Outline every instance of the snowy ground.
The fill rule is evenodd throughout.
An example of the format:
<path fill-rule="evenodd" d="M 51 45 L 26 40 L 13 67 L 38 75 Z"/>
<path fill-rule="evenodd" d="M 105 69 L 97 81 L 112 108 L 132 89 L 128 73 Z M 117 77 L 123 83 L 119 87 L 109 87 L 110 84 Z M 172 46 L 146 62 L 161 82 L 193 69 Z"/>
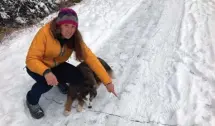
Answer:
<path fill-rule="evenodd" d="M 1 68 L 0 75 L 0 126 L 27 126 L 31 125 L 42 126 L 125 126 L 215 126 L 215 120 L 215 39 L 215 0 L 114 0 L 84 0 L 83 2 L 73 7 L 78 13 L 80 21 L 80 29 L 88 46 L 99 56 L 105 59 L 115 70 L 116 76 L 114 83 L 119 96 L 119 99 L 108 93 L 103 86 L 99 89 L 98 95 L 93 104 L 93 109 L 86 109 L 81 113 L 76 112 L 74 107 L 71 115 L 67 117 L 63 116 L 63 107 L 66 96 L 61 94 L 56 87 L 41 97 L 40 104 L 45 111 L 46 116 L 39 120 L 32 119 L 24 104 L 26 92 L 30 89 L 34 82 L 26 73 L 25 68 L 25 57 L 30 43 L 39 28 L 44 23 L 53 18 L 56 14 L 51 15 L 44 20 L 39 26 L 32 27 L 18 32 L 10 36 L 0 48 L 0 64 Z M 71 58 L 70 63 L 76 63 Z"/>

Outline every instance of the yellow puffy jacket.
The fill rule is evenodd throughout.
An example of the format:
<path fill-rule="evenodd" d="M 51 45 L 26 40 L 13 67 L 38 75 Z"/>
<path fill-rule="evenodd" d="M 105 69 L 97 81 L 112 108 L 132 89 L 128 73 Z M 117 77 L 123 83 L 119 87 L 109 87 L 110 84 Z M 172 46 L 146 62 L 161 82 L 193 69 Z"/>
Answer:
<path fill-rule="evenodd" d="M 38 75 L 43 75 L 43 74 L 45 70 L 56 66 L 59 64 L 64 62 L 68 60 L 71 55 L 73 51 L 73 50 L 70 49 L 65 45 L 61 48 L 60 42 L 54 38 L 50 30 L 50 23 L 48 23 L 40 29 L 35 36 L 31 44 L 26 58 L 26 62 L 27 66 L 31 71 L 40 74 Z M 84 60 L 89 66 L 96 74 L 101 80 L 104 84 L 106 84 L 111 83 L 111 79 L 104 68 L 98 60 L 97 58 L 92 52 L 86 45 L 83 41 L 82 44 L 82 48 L 84 51 Z"/>

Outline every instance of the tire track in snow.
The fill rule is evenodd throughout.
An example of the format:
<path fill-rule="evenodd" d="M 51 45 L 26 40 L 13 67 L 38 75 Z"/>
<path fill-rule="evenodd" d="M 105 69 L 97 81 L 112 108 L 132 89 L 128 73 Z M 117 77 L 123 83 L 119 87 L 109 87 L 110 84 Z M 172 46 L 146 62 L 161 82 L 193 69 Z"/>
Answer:
<path fill-rule="evenodd" d="M 143 32 L 144 28 L 147 27 L 147 24 L 142 24 L 146 26 L 144 26 L 138 27 L 134 32 L 128 27 L 124 28 L 123 26 L 119 31 L 120 32 L 115 34 L 119 34 L 122 32 L 120 31 L 127 31 L 127 32 L 120 34 L 122 35 L 124 36 L 124 39 L 120 40 L 121 44 L 116 42 L 118 41 L 116 40 L 111 40 L 113 44 L 116 43 L 116 48 L 120 48 L 121 49 L 112 53 L 117 53 L 113 55 L 119 56 L 119 58 L 123 61 L 118 61 L 119 63 L 123 63 L 120 65 L 122 66 L 121 69 L 124 75 L 121 76 L 123 77 L 118 80 L 124 80 L 125 82 L 120 82 L 119 85 L 123 83 L 123 87 L 121 87 L 121 91 L 124 92 L 130 92 L 130 88 L 136 87 L 135 86 L 134 82 L 133 85 L 128 85 L 129 82 L 126 82 L 126 81 L 126 79 L 133 78 L 136 80 L 135 73 L 137 71 L 132 72 L 132 68 L 133 69 L 137 68 L 139 64 L 134 64 L 134 61 L 137 60 L 139 53 L 141 54 L 139 50 L 145 46 L 143 45 L 139 45 L 141 44 L 136 42 L 138 42 L 138 40 L 134 40 L 135 38 L 135 37 L 140 40 L 142 35 L 144 34 L 148 34 Z M 104 48 L 106 49 L 107 47 L 111 49 L 113 45 L 105 45 Z M 155 8 L 151 8 L 151 5 L 149 6 L 146 4 L 150 9 L 147 9 L 151 11 Z M 125 39 L 129 39 L 129 41 L 128 43 L 124 43 Z M 135 22 L 130 24 L 131 26 L 139 22 L 137 21 Z M 131 71 L 130 78 L 129 76 L 128 78 L 126 73 L 130 73 Z M 151 20 L 150 17 L 147 16 L 146 20 L 148 17 L 150 21 Z M 122 53 L 125 53 L 127 52 L 129 53 L 125 55 Z M 109 101 L 106 101 L 105 104 L 108 104 Z M 115 37 L 114 36 L 110 37 L 115 39 Z M 124 26 L 128 25 L 130 25 L 126 23 Z M 129 107 L 130 110 L 134 109 Z M 137 20 L 135 19 L 130 22 Z M 143 34 L 139 34 L 139 33 L 143 33 Z M 144 39 L 143 42 L 145 43 Z M 141 23 L 140 20 L 139 23 Z M 111 56 L 111 55 L 112 54 L 108 55 Z M 105 57 L 107 56 L 105 55 L 104 55 Z M 145 13 L 147 13 L 146 11 Z M 131 39 L 130 37 L 131 35 Z M 102 48 L 101 50 L 103 50 Z M 109 50 L 108 48 L 107 50 Z M 104 51 L 103 53 L 105 53 Z M 116 61 L 117 62 L 117 58 Z M 125 95 L 127 95 L 126 93 Z M 126 112 L 125 114 L 127 114 Z M 159 21 L 159 18 L 158 19 Z"/>
<path fill-rule="evenodd" d="M 160 98 L 156 92 L 158 92 L 160 88 L 166 88 L 163 87 L 164 81 L 156 82 L 165 78 L 165 76 L 158 74 L 164 72 L 164 69 L 158 70 L 158 71 L 152 67 L 157 65 L 156 62 L 161 63 L 160 61 L 174 65 L 173 61 L 175 59 L 168 58 L 163 61 L 159 57 L 167 57 L 172 55 L 158 54 L 163 51 L 166 52 L 173 50 L 167 47 L 169 43 L 174 49 L 178 44 L 176 39 L 175 43 L 168 39 L 169 35 L 175 39 L 175 35 L 172 34 L 172 32 L 178 33 L 180 25 L 177 25 L 178 21 L 174 19 L 173 26 L 169 29 L 170 26 L 166 29 L 161 26 L 165 23 L 163 18 L 169 17 L 166 9 L 166 14 L 162 12 L 164 5 L 172 9 L 167 2 L 153 1 L 149 6 L 153 8 L 148 10 L 146 13 L 141 14 L 145 18 L 141 22 L 148 22 L 147 27 L 141 26 L 141 30 L 145 28 L 145 32 L 138 32 L 137 29 L 129 31 L 132 26 L 132 19 L 129 24 L 125 24 L 126 27 L 117 32 L 116 35 L 111 36 L 111 44 L 106 44 L 101 50 L 108 50 L 98 54 L 106 57 L 111 60 L 116 63 L 111 64 L 119 69 L 118 78 L 116 84 L 120 85 L 116 87 L 121 93 L 121 100 L 129 99 L 135 102 L 122 107 L 128 109 L 127 111 L 120 114 L 130 117 L 135 116 L 133 117 L 144 119 L 150 119 L 160 120 L 159 118 L 152 115 L 161 114 L 151 112 L 145 109 L 153 110 L 155 107 L 161 108 L 160 105 L 156 106 L 156 101 L 161 102 Z M 139 42 L 138 43 L 134 43 L 132 38 L 135 34 L 134 32 L 141 34 L 141 37 L 138 38 Z M 173 103 L 170 107 L 166 107 L 163 105 L 166 109 L 175 109 L 177 108 Z M 136 104 L 139 106 L 135 106 L 139 109 L 133 108 L 132 104 Z M 146 18 L 148 13 L 151 19 L 149 20 Z M 117 38 L 117 36 L 124 37 L 122 40 Z M 182 15 L 179 15 L 179 21 L 180 22 Z M 123 104 L 123 101 L 119 101 L 118 105 L 119 104 Z M 135 18 L 139 21 L 141 16 Z M 138 11 L 134 13 L 141 15 Z M 134 44 L 136 44 L 138 44 L 132 47 L 130 46 Z M 151 26 L 152 22 L 158 22 L 153 24 Z M 114 109 L 113 112 L 119 112 Z M 173 124 L 177 123 L 177 121 L 174 121 Z M 170 67 L 170 75 L 172 71 Z M 128 34 L 124 33 L 127 30 Z M 116 50 L 112 53 L 111 50 Z M 110 54 L 106 55 L 107 51 Z M 146 110 L 145 113 L 141 110 Z M 131 18 L 135 17 L 133 14 Z M 117 49 L 118 46 L 121 49 Z M 137 90 L 134 92 L 134 88 Z M 167 43 L 166 41 L 171 41 Z M 123 42 L 122 44 L 118 42 Z M 149 89 L 144 89 L 147 87 Z M 162 21 L 159 19 L 162 18 Z M 154 8 L 156 8 L 156 12 Z M 134 24 L 138 26 L 138 24 Z M 117 40 L 113 40 L 116 38 Z M 172 92 L 173 94 L 176 92 Z M 141 97 L 142 99 L 138 99 Z M 105 102 L 107 103 L 111 101 Z M 144 23 L 140 24 L 143 25 Z M 164 34 L 164 36 L 161 35 Z"/>
<path fill-rule="evenodd" d="M 184 21 L 182 26 L 184 31 L 182 35 L 180 51 L 178 53 L 181 58 L 179 62 L 181 62 L 178 69 L 180 69 L 181 72 L 178 71 L 178 80 L 182 80 L 183 78 L 182 74 L 186 74 L 188 76 L 187 81 L 179 82 L 180 85 L 185 88 L 190 88 L 190 90 L 184 90 L 184 96 L 182 93 L 180 97 L 188 96 L 188 98 L 181 99 L 180 103 L 184 102 L 184 107 L 183 105 L 178 113 L 178 116 L 189 117 L 181 125 L 212 125 L 213 115 L 212 110 L 215 110 L 215 105 L 210 101 L 213 101 L 214 97 L 215 88 L 214 84 L 215 80 L 214 67 L 214 51 L 213 36 L 211 35 L 212 31 L 210 28 L 211 27 L 210 20 L 211 22 L 214 15 L 214 1 L 210 0 L 206 0 L 204 1 L 186 1 L 185 10 L 185 16 Z M 207 110 L 208 105 L 212 107 Z"/>

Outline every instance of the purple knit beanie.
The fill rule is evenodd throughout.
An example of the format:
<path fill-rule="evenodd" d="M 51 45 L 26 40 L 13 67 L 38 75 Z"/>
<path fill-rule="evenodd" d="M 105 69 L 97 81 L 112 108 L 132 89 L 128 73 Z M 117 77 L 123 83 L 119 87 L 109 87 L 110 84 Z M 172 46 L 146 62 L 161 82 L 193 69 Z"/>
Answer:
<path fill-rule="evenodd" d="M 76 26 L 77 28 L 78 26 L 78 19 L 77 14 L 73 9 L 67 8 L 64 8 L 60 9 L 60 10 L 57 17 L 56 21 L 57 25 L 68 24 L 72 24 Z"/>

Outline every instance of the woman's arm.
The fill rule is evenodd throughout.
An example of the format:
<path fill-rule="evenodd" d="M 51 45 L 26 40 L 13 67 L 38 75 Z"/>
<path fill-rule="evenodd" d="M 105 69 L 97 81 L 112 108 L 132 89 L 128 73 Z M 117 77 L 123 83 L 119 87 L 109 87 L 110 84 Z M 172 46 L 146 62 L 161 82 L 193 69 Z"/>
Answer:
<path fill-rule="evenodd" d="M 88 65 L 96 74 L 101 81 L 106 85 L 112 83 L 112 81 L 108 74 L 104 68 L 95 55 L 87 46 L 83 41 L 81 44 L 83 51 L 84 60 Z"/>
<path fill-rule="evenodd" d="M 82 44 L 81 43 L 83 49 L 84 55 L 84 60 L 88 65 L 96 74 L 99 78 L 105 85 L 108 91 L 109 92 L 113 93 L 116 97 L 118 97 L 114 89 L 114 84 L 113 86 L 112 81 L 108 74 L 102 65 L 97 58 L 92 52 L 86 45 L 83 41 Z"/>
<path fill-rule="evenodd" d="M 43 31 L 43 28 L 41 28 L 37 33 L 34 38 L 32 42 L 28 51 L 27 57 L 26 58 L 26 62 L 27 66 L 31 71 L 36 73 L 42 76 L 44 72 L 48 69 L 50 68 L 46 66 L 42 61 L 44 55 L 45 49 L 45 43 L 46 39 Z"/>

